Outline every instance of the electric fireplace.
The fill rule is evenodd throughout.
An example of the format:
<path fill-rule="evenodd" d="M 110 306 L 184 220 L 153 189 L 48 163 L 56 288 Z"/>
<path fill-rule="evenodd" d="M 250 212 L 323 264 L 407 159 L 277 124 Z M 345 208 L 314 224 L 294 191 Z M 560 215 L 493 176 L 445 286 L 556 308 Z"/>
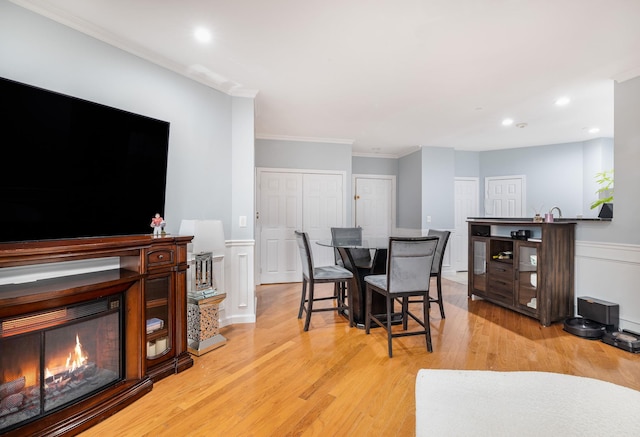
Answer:
<path fill-rule="evenodd" d="M 121 410 L 151 390 L 155 381 L 190 368 L 194 363 L 187 350 L 186 296 L 187 246 L 192 236 L 137 236 L 103 237 L 0 244 L 0 435 L 4 437 L 75 435 Z M 146 312 L 164 306 L 166 322 L 162 335 L 168 339 L 163 354 L 148 356 L 145 344 L 157 333 L 146 334 Z M 163 300 L 154 296 L 159 284 L 165 287 Z M 40 277 L 40 267 L 55 274 Z M 90 269 L 79 268 L 78 263 L 90 263 Z M 26 281 L 20 280 L 22 271 L 30 274 Z"/>
<path fill-rule="evenodd" d="M 122 379 L 122 294 L 114 296 L 0 320 L 0 415 L 0 433 L 17 427 L 75 403 L 114 384 Z"/>

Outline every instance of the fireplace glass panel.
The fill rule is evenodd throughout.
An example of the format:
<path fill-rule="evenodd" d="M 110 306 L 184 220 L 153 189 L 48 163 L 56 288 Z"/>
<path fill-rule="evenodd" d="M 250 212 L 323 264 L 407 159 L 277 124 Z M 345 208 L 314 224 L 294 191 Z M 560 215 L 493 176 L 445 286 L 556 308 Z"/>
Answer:
<path fill-rule="evenodd" d="M 0 340 L 0 432 L 8 427 L 40 415 L 41 407 L 41 392 L 39 388 L 41 379 L 40 364 L 40 333 L 32 333 Z"/>
<path fill-rule="evenodd" d="M 121 295 L 44 312 L 0 320 L 0 434 L 23 423 L 74 403 L 114 384 L 122 378 L 122 336 Z"/>

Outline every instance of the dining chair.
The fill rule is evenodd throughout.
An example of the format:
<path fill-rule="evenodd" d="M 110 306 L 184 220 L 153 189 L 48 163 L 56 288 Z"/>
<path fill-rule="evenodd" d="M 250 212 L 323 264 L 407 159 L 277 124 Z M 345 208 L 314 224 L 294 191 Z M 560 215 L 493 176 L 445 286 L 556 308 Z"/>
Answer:
<path fill-rule="evenodd" d="M 387 269 L 385 275 L 370 275 L 365 277 L 366 292 L 365 331 L 369 335 L 372 321 L 387 331 L 388 356 L 392 358 L 392 338 L 417 335 L 425 335 L 427 351 L 432 352 L 432 345 L 429 320 L 428 297 L 429 293 L 431 268 L 435 257 L 438 241 L 438 237 L 390 237 L 387 258 Z M 403 324 L 402 330 L 392 330 L 392 323 L 397 316 L 406 317 L 410 317 L 418 323 L 424 329 L 411 331 Z M 371 307 L 373 293 L 381 294 L 386 299 L 386 314 L 372 314 Z M 423 304 L 423 315 L 422 320 L 410 311 L 407 302 L 410 297 L 421 297 Z M 395 299 L 401 299 L 403 303 L 399 313 L 394 312 L 393 305 Z"/>
<path fill-rule="evenodd" d="M 353 326 L 353 312 L 351 308 L 351 303 L 352 299 L 348 297 L 351 287 L 347 287 L 347 293 L 343 294 L 334 294 L 327 296 L 315 296 L 315 285 L 321 283 L 334 283 L 351 282 L 353 279 L 353 275 L 350 271 L 343 267 L 334 265 L 328 266 L 314 267 L 313 256 L 310 246 L 308 234 L 304 232 L 295 231 L 296 239 L 298 245 L 302 263 L 302 270 L 303 274 L 302 283 L 302 293 L 298 316 L 299 320 L 302 316 L 303 311 L 306 311 L 306 317 L 304 327 L 304 331 L 308 331 L 311 319 L 311 314 L 314 312 L 335 311 L 348 313 L 349 323 L 349 327 Z M 326 301 L 333 300 L 337 303 L 334 307 L 328 307 L 314 308 L 314 303 L 320 301 Z"/>
<path fill-rule="evenodd" d="M 332 227 L 331 230 L 332 240 L 333 244 L 338 244 L 348 246 L 357 246 L 362 244 L 362 227 Z M 371 269 L 373 260 L 369 249 L 361 248 L 351 248 L 350 251 L 357 267 L 362 268 Z M 342 262 L 340 256 L 336 254 L 336 259 Z"/>
<path fill-rule="evenodd" d="M 427 236 L 435 236 L 439 239 L 434 260 L 431 269 L 431 278 L 436 277 L 437 293 L 437 298 L 433 298 L 429 295 L 429 303 L 438 303 L 442 320 L 445 318 L 443 303 L 442 282 L 442 277 L 441 277 L 444 255 L 451 232 L 449 231 L 443 231 L 431 229 L 428 232 Z"/>
<path fill-rule="evenodd" d="M 443 302 L 442 286 L 441 277 L 442 265 L 447 244 L 450 235 L 450 231 L 442 231 L 430 229 L 427 236 L 438 237 L 438 243 L 434 260 L 432 266 L 430 276 L 432 278 L 436 278 L 437 294 L 437 298 L 433 298 L 429 293 L 429 308 L 431 303 L 438 303 L 441 317 L 443 320 L 445 317 Z M 422 298 L 410 298 L 403 302 L 406 305 L 413 303 L 422 303 Z M 408 320 L 407 320 L 406 316 L 403 320 L 403 325 L 406 330 Z"/>
<path fill-rule="evenodd" d="M 332 244 L 336 245 L 357 246 L 362 244 L 362 227 L 331 227 Z M 367 273 L 372 273 L 373 261 L 369 249 L 355 248 L 350 248 L 349 251 L 357 268 L 352 269 L 347 268 L 354 272 L 360 269 L 365 269 Z M 339 252 L 337 247 L 334 247 L 334 254 L 335 264 L 345 268 L 345 262 Z M 334 293 L 344 295 L 346 286 L 346 282 L 335 284 Z"/>

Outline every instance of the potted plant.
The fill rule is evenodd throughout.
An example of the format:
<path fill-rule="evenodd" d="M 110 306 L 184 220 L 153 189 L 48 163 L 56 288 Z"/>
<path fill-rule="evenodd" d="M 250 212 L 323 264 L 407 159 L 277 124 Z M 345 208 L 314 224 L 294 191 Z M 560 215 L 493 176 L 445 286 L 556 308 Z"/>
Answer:
<path fill-rule="evenodd" d="M 596 182 L 600 188 L 594 192 L 598 195 L 598 199 L 591 203 L 590 208 L 593 209 L 597 208 L 599 206 L 603 206 L 606 204 L 610 204 L 613 202 L 614 184 L 614 173 L 613 169 L 596 173 L 595 178 Z"/>

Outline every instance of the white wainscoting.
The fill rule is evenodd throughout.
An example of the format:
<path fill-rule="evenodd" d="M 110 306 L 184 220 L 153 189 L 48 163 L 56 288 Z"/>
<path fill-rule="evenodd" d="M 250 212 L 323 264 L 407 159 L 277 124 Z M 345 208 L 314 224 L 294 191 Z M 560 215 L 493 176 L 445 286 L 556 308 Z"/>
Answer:
<path fill-rule="evenodd" d="M 575 272 L 575 297 L 581 297 L 588 296 L 619 304 L 620 308 L 620 328 L 640 333 L 640 246 L 636 245 L 605 243 L 584 241 L 576 241 Z"/>
<path fill-rule="evenodd" d="M 221 327 L 239 323 L 256 323 L 256 301 L 254 271 L 255 240 L 226 240 L 225 270 L 225 284 L 224 289 L 227 294 L 219 313 Z"/>

